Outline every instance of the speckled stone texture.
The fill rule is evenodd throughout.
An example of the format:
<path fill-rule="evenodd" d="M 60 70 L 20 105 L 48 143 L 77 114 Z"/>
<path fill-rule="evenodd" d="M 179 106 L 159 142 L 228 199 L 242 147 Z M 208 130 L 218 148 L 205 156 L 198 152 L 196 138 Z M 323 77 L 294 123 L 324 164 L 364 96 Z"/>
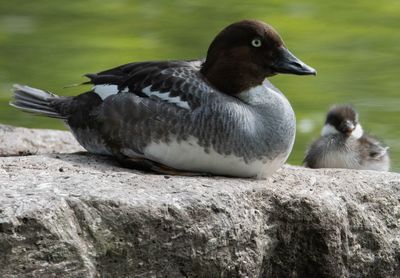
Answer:
<path fill-rule="evenodd" d="M 80 153 L 0 157 L 0 277 L 322 277 L 400 277 L 400 174 L 365 171 L 333 170 L 316 170 L 286 166 L 268 180 L 235 179 L 219 177 L 174 177 L 150 174 L 123 168 L 108 158 Z"/>
<path fill-rule="evenodd" d="M 74 138 L 70 132 L 56 130 L 34 129 L 23 128 L 0 124 L 0 156 L 8 156 L 25 155 L 51 153 L 67 153 L 85 151 Z"/>

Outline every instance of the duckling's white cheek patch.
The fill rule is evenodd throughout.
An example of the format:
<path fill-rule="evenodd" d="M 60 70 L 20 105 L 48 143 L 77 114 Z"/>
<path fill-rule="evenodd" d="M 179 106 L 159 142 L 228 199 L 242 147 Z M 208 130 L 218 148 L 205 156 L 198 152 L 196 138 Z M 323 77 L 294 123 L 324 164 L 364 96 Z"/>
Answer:
<path fill-rule="evenodd" d="M 339 133 L 337 129 L 333 126 L 330 124 L 325 124 L 323 128 L 322 127 L 321 136 L 332 135 L 330 134 L 335 134 Z"/>
<path fill-rule="evenodd" d="M 157 97 L 157 98 L 180 107 L 186 109 L 190 110 L 190 106 L 189 106 L 188 102 L 184 101 L 181 100 L 180 96 L 172 97 L 171 97 L 169 92 L 163 92 L 161 93 L 157 91 L 153 91 L 151 90 L 151 86 L 149 86 L 142 89 L 142 93 L 145 94 L 150 97 L 153 96 Z"/>
<path fill-rule="evenodd" d="M 103 84 L 101 85 L 97 85 L 93 86 L 93 91 L 100 96 L 101 99 L 103 100 L 109 96 L 117 94 L 119 92 L 118 87 L 117 85 Z"/>
<path fill-rule="evenodd" d="M 361 125 L 359 124 L 357 124 L 355 129 L 352 131 L 351 136 L 356 138 L 358 139 L 362 137 L 363 135 L 363 130 Z"/>

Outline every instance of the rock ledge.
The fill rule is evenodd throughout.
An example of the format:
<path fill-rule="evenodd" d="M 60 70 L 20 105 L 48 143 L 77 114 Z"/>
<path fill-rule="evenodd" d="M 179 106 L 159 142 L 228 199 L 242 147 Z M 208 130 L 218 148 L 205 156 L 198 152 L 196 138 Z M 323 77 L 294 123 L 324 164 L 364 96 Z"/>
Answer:
<path fill-rule="evenodd" d="M 82 154 L 45 154 L 26 156 L 0 157 L 0 277 L 229 277 L 400 277 L 400 174 L 368 171 L 330 170 L 312 170 L 299 167 L 285 167 L 268 180 L 260 181 L 246 179 L 173 177 L 149 174 L 122 168 L 108 158 Z M 12 150 L 3 148 L 2 154 L 12 155 Z M 37 153 L 54 152 L 48 148 Z M 67 136 L 64 131 L 59 136 Z M 53 139 L 57 134 L 51 133 Z"/>

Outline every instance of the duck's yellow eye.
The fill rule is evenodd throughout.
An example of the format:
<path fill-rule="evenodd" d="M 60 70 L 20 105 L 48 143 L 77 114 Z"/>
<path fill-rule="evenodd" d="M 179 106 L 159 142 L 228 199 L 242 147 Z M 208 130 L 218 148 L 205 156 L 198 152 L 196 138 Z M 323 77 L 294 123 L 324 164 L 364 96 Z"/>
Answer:
<path fill-rule="evenodd" d="M 261 45 L 262 44 L 260 39 L 256 38 L 257 39 L 253 39 L 251 43 L 253 47 L 260 47 Z"/>

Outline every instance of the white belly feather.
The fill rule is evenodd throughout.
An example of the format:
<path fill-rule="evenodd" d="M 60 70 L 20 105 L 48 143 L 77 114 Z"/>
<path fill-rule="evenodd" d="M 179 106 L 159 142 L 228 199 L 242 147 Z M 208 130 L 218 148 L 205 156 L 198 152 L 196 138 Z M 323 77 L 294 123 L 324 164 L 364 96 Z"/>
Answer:
<path fill-rule="evenodd" d="M 198 145 L 196 138 L 190 137 L 188 140 L 179 142 L 172 140 L 168 143 L 150 143 L 144 150 L 145 157 L 155 161 L 180 170 L 226 175 L 244 177 L 251 177 L 264 178 L 272 174 L 281 167 L 285 159 L 284 157 L 278 157 L 272 161 L 266 160 L 257 160 L 246 163 L 243 158 L 232 155 L 222 155 L 211 149 L 208 153 L 204 151 L 203 147 Z"/>

